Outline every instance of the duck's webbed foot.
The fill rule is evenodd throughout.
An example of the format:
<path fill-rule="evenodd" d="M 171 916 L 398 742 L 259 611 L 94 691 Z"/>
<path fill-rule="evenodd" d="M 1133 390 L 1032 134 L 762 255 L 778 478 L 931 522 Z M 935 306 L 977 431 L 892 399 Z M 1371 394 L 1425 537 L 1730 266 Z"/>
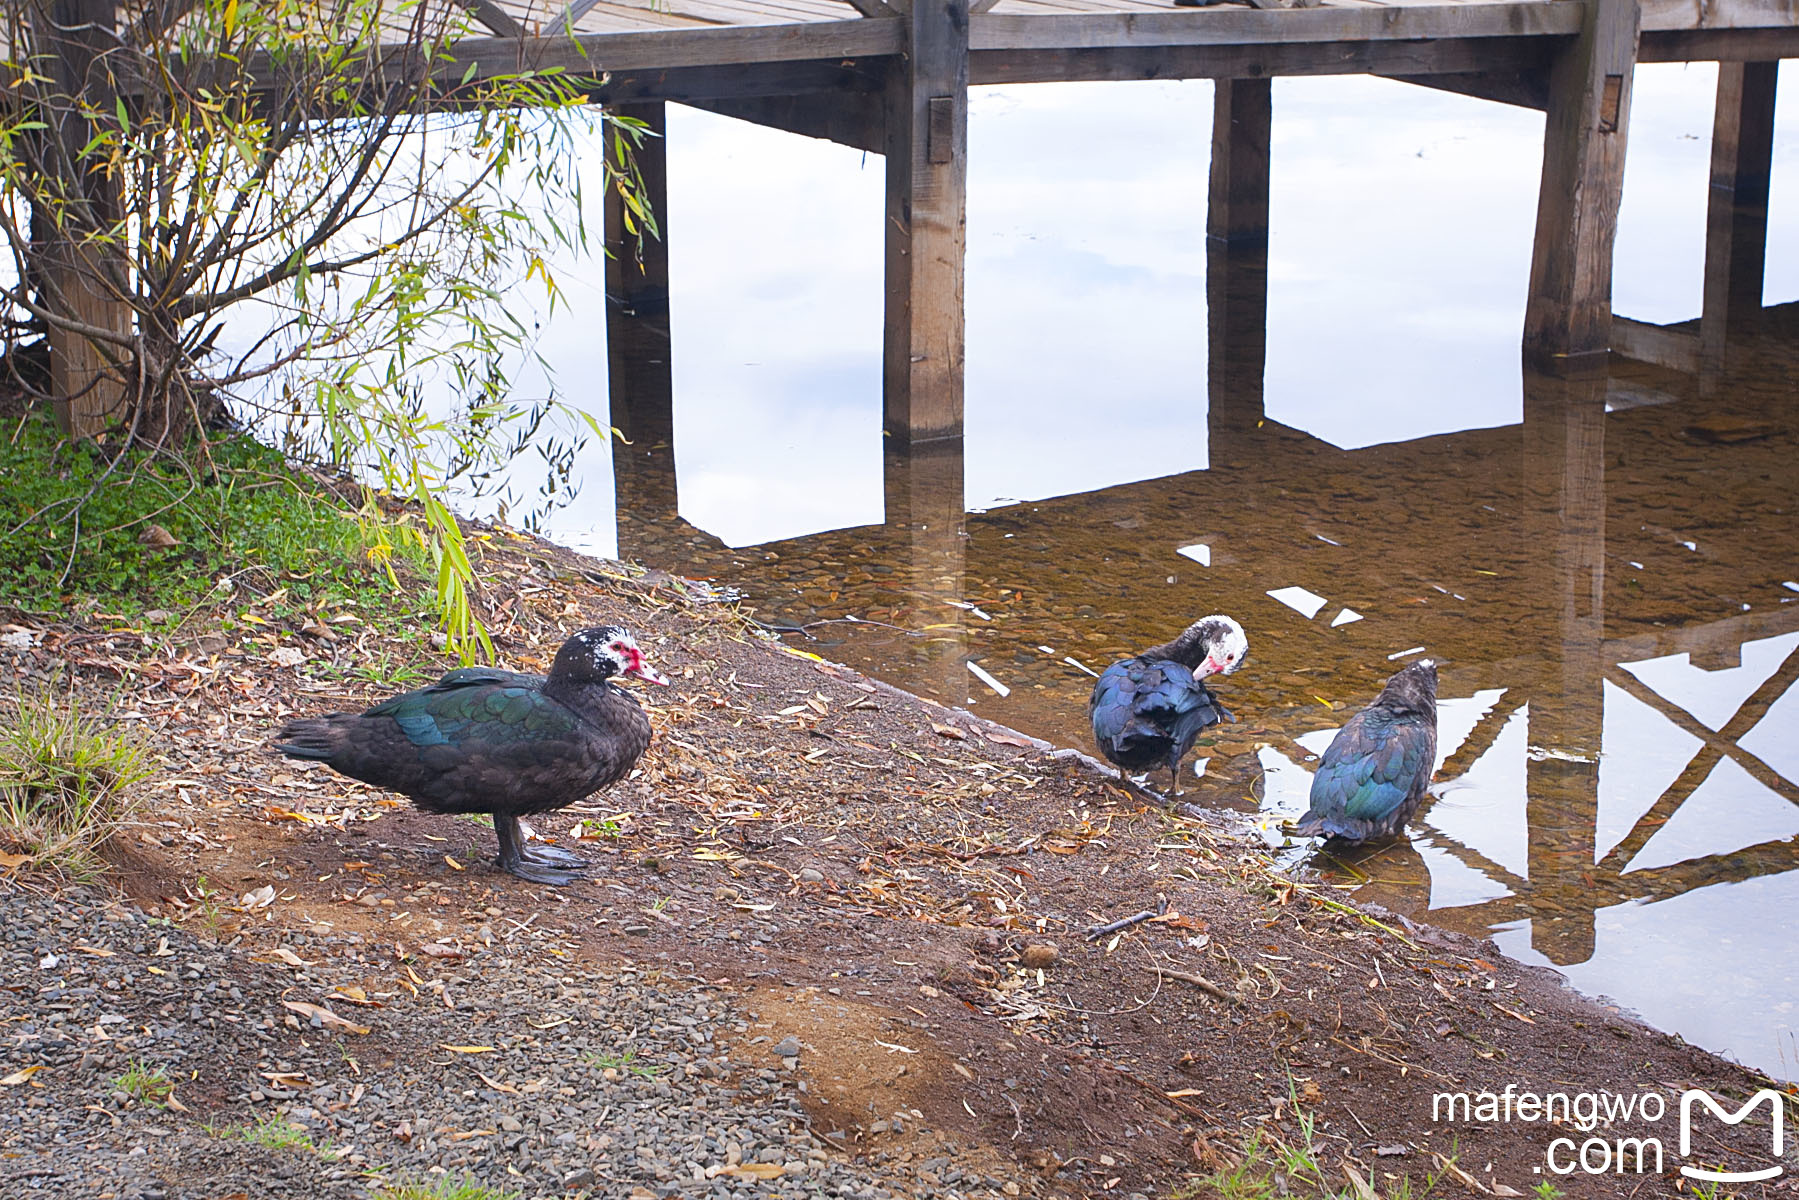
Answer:
<path fill-rule="evenodd" d="M 497 864 L 501 870 L 530 881 L 559 886 L 563 886 L 583 878 L 578 869 L 569 869 L 559 865 L 559 859 L 582 865 L 582 860 L 568 852 L 541 846 L 525 850 L 517 817 L 495 813 L 494 824 L 499 845 Z"/>
<path fill-rule="evenodd" d="M 521 842 L 520 855 L 525 861 L 543 865 L 563 868 L 573 871 L 583 870 L 589 864 L 580 856 L 548 844 L 539 843 Z"/>

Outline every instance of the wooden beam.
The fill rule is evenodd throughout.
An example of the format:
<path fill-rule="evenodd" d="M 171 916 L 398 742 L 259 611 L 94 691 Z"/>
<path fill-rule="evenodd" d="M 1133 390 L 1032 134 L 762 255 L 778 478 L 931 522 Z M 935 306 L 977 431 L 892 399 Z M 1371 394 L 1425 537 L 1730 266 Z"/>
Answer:
<path fill-rule="evenodd" d="M 1614 315 L 1611 324 L 1611 352 L 1625 358 L 1683 373 L 1692 373 L 1699 368 L 1699 349 L 1697 337 L 1691 331 L 1675 329 Z"/>
<path fill-rule="evenodd" d="M 1409 41 L 1188 44 L 1172 46 L 1132 46 L 1062 50 L 987 50 L 971 52 L 970 73 L 973 84 L 1205 78 L 1247 78 L 1360 74 L 1409 75 L 1534 69 L 1546 66 L 1559 37 L 1516 36 Z"/>
<path fill-rule="evenodd" d="M 457 0 L 461 5 L 469 10 L 485 26 L 499 36 L 510 38 L 521 38 L 526 36 L 526 30 L 493 0 Z"/>
<path fill-rule="evenodd" d="M 1523 72 L 1490 72 L 1450 73 L 1430 75 L 1393 75 L 1388 77 L 1404 82 L 1490 101 L 1540 111 L 1547 108 L 1548 86 L 1546 71 L 1532 71 Z"/>
<path fill-rule="evenodd" d="M 1591 0 L 1579 37 L 1563 47 L 1552 65 L 1543 162 L 1524 335 L 1524 354 L 1534 365 L 1559 372 L 1603 369 L 1610 339 L 1612 259 L 1623 173 L 1638 30 L 1637 0 Z"/>
<path fill-rule="evenodd" d="M 964 296 L 967 154 L 968 0 L 914 0 L 907 21 L 907 52 L 891 65 L 886 96 L 886 171 L 884 373 L 884 428 L 897 449 L 961 436 L 963 420 Z"/>
<path fill-rule="evenodd" d="M 879 97 L 853 92 L 839 94 L 728 98 L 694 101 L 691 106 L 802 136 L 818 138 L 871 153 L 885 152 L 884 106 Z"/>
<path fill-rule="evenodd" d="M 858 18 L 800 24 L 669 29 L 625 33 L 568 35 L 523 39 L 472 39 L 455 43 L 440 69 L 446 82 L 460 82 L 468 72 L 471 78 L 529 70 L 560 70 L 578 76 L 629 70 L 827 59 L 849 59 L 900 54 L 904 36 L 903 20 Z"/>
<path fill-rule="evenodd" d="M 697 105 L 714 99 L 854 93 L 878 95 L 885 85 L 884 60 L 876 58 L 708 66 L 665 69 L 634 69 L 609 72 L 604 78 L 580 81 L 593 103 L 608 105 L 664 100 Z"/>
<path fill-rule="evenodd" d="M 1271 80 L 1222 79 L 1215 84 L 1207 222 L 1207 238 L 1230 243 L 1266 243 L 1268 231 L 1271 119 Z"/>
<path fill-rule="evenodd" d="M 1700 345 L 1702 389 L 1723 372 L 1728 338 L 1734 332 L 1752 327 L 1759 321 L 1764 284 L 1773 135 L 1778 62 L 1720 63 L 1712 140 Z"/>
<path fill-rule="evenodd" d="M 1411 6 L 1330 7 L 1270 10 L 1237 9 L 1190 12 L 1113 12 L 1070 15 L 1018 15 L 982 14 L 972 19 L 970 50 L 1072 49 L 1135 46 L 1223 45 L 1383 41 L 1577 34 L 1587 5 L 1577 0 L 1540 0 L 1536 3 L 1469 3 Z"/>
<path fill-rule="evenodd" d="M 1642 36 L 1639 54 L 1639 62 L 1739 61 L 1759 61 L 1799 57 L 1799 25 L 1782 28 L 1699 30 L 1645 31 Z"/>

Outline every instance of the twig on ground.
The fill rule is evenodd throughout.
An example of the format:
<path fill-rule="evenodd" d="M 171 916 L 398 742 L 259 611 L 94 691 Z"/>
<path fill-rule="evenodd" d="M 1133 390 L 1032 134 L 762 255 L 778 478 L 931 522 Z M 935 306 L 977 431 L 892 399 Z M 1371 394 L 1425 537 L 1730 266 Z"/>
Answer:
<path fill-rule="evenodd" d="M 1220 1000 L 1233 1005 L 1241 1005 L 1241 998 L 1199 975 L 1171 969 L 1151 964 L 1144 969 L 1155 971 L 1158 975 L 1188 983 Z"/>
<path fill-rule="evenodd" d="M 1167 911 L 1167 902 L 1163 899 L 1155 910 L 1144 910 L 1115 922 L 1089 927 L 1084 936 L 1089 939 L 1097 939 L 1123 930 L 1162 915 Z"/>

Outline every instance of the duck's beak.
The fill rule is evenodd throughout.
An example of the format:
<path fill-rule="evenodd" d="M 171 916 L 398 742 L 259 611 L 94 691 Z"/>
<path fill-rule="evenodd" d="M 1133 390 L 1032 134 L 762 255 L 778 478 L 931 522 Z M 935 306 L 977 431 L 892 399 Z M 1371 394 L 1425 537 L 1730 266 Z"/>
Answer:
<path fill-rule="evenodd" d="M 640 651 L 634 656 L 631 666 L 627 668 L 624 674 L 655 685 L 670 686 L 670 680 L 649 665 Z"/>

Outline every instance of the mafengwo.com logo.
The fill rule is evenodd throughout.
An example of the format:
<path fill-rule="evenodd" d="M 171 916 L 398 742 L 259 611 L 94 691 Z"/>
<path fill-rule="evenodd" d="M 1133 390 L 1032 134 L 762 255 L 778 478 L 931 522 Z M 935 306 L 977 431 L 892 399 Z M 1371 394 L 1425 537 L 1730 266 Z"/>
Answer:
<path fill-rule="evenodd" d="M 1537 1093 L 1509 1084 L 1501 1092 L 1437 1093 L 1432 1097 L 1432 1121 L 1455 1124 L 1540 1124 L 1557 1134 L 1546 1143 L 1544 1169 L 1555 1175 L 1662 1174 L 1670 1168 L 1662 1133 L 1671 1110 L 1660 1092 L 1615 1093 L 1610 1091 Z M 1777 1179 L 1785 1171 L 1785 1099 L 1773 1089 L 1760 1089 L 1738 1108 L 1698 1088 L 1682 1092 L 1675 1115 L 1680 1175 L 1710 1183 L 1750 1183 Z M 1734 1128 L 1760 1115 L 1770 1130 L 1765 1143 L 1760 1140 L 1759 1121 L 1754 1128 L 1757 1162 L 1695 1162 L 1694 1132 L 1712 1122 Z"/>

